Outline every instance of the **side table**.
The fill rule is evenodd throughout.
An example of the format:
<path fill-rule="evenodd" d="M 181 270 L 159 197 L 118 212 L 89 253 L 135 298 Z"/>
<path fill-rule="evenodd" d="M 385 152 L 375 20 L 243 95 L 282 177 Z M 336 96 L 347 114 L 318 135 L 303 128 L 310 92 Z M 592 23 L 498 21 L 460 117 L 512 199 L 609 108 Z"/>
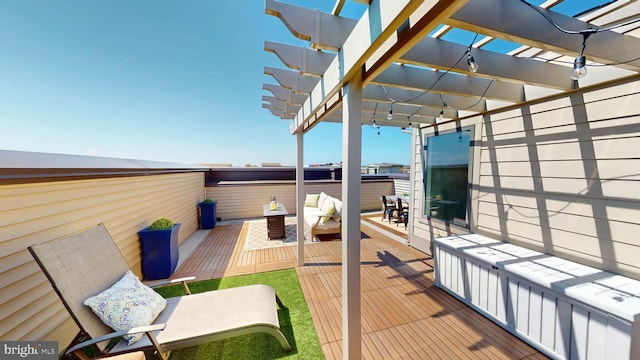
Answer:
<path fill-rule="evenodd" d="M 269 240 L 277 239 L 285 237 L 285 230 L 284 217 L 289 214 L 283 204 L 278 203 L 278 204 L 275 210 L 270 210 L 269 204 L 263 204 L 263 215 L 267 221 L 267 234 Z"/>

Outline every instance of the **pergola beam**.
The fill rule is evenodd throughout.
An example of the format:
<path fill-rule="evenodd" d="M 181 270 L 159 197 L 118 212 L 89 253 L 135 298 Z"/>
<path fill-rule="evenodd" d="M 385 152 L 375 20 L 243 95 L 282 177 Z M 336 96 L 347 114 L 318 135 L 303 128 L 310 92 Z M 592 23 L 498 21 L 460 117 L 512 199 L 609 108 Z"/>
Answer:
<path fill-rule="evenodd" d="M 309 49 L 304 47 L 299 47 L 268 41 L 264 41 L 264 50 L 275 54 L 285 65 L 291 69 L 299 71 L 301 75 L 318 77 L 322 76 L 336 56 L 337 55 L 331 53 Z"/>
<path fill-rule="evenodd" d="M 485 103 L 486 99 L 478 97 L 466 96 L 457 96 L 453 95 L 441 96 L 441 94 L 430 92 L 425 93 L 416 91 L 393 88 L 387 88 L 377 85 L 368 85 L 363 92 L 363 99 L 371 101 L 391 103 L 392 102 L 411 105 L 433 107 L 438 109 L 442 108 L 445 102 L 450 107 L 456 109 L 463 109 L 473 111 L 480 112 L 485 110 Z"/>
<path fill-rule="evenodd" d="M 506 0 L 475 0 L 469 2 L 457 12 L 451 16 L 446 23 L 453 26 L 473 32 L 477 32 L 510 41 L 574 57 L 580 52 L 582 43 L 582 36 L 566 34 L 557 29 L 541 15 L 520 1 Z M 636 71 L 640 70 L 640 39 L 632 36 L 622 35 L 612 31 L 602 31 L 590 36 L 584 53 L 588 59 L 602 63 L 617 63 L 622 67 Z M 577 19 L 544 9 L 539 9 L 557 24 L 566 30 L 579 31 L 595 26 Z"/>
<path fill-rule="evenodd" d="M 285 25 L 293 35 L 303 40 L 309 41 L 312 48 L 337 51 L 341 48 L 347 37 L 356 25 L 357 21 L 352 19 L 342 17 L 322 12 L 275 1 L 276 0 L 266 0 L 265 13 L 271 15 L 278 17 Z"/>
<path fill-rule="evenodd" d="M 520 58 L 480 49 L 471 49 L 472 54 L 479 65 L 478 71 L 474 76 L 482 76 L 509 81 L 517 81 L 523 83 L 567 90 L 571 88 L 572 82 L 568 75 L 570 68 L 566 66 L 552 64 L 537 60 Z M 429 37 L 426 37 L 420 41 L 411 49 L 401 56 L 399 61 L 419 66 L 425 66 L 445 70 L 453 67 L 456 72 L 470 74 L 466 60 L 465 52 L 467 51 L 467 46 Z M 456 66 L 455 63 L 458 59 L 462 59 Z"/>
<path fill-rule="evenodd" d="M 263 89 L 271 92 L 276 98 L 280 100 L 288 103 L 292 105 L 302 105 L 307 98 L 308 98 L 308 94 L 293 93 L 291 89 L 288 89 L 278 85 L 270 84 L 263 84 Z"/>
<path fill-rule="evenodd" d="M 393 1 L 374 1 L 350 32 L 342 32 L 348 35 L 341 45 L 339 56 L 331 63 L 324 75 L 321 82 L 316 86 L 303 106 L 291 129 L 308 128 L 305 122 L 312 121 L 323 114 L 315 114 L 322 111 L 327 100 L 335 96 L 340 90 L 365 63 L 389 38 L 420 5 L 424 5 L 422 0 L 397 0 Z M 266 14 L 278 16 L 296 36 L 310 32 L 309 25 L 303 30 L 298 17 L 311 21 L 309 10 L 291 5 L 284 6 L 272 0 L 267 0 Z M 338 35 L 334 33 L 336 27 L 321 26 L 315 33 L 317 39 L 321 38 L 326 40 L 329 44 L 329 37 L 335 43 L 340 40 Z M 316 15 L 321 18 L 336 17 L 328 14 Z M 303 36 L 311 41 L 311 46 L 315 48 L 316 46 L 310 36 Z M 292 30 L 295 26 L 290 25 L 294 20 L 298 26 L 298 30 Z"/>
<path fill-rule="evenodd" d="M 429 91 L 458 95 L 462 95 L 482 97 L 507 101 L 517 102 L 522 99 L 524 91 L 522 85 L 516 83 L 469 76 L 452 73 L 446 74 L 422 68 L 393 64 L 369 83 L 379 85 L 388 86 L 417 91 L 424 91 L 424 89 L 432 89 Z"/>
<path fill-rule="evenodd" d="M 306 94 L 311 92 L 319 81 L 319 78 L 304 76 L 297 72 L 288 70 L 274 68 L 264 66 L 264 74 L 271 75 L 282 87 L 291 89 L 293 93 Z"/>

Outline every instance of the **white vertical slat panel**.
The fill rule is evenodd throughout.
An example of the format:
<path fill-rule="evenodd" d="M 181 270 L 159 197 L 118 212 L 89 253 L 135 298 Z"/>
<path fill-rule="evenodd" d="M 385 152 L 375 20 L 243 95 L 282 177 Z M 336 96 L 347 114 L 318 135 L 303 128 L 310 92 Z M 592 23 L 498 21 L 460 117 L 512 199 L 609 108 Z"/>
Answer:
<path fill-rule="evenodd" d="M 464 261 L 460 257 L 450 252 L 447 256 L 448 256 L 450 267 L 447 274 L 448 282 L 450 289 L 459 294 L 457 280 L 461 261 Z"/>
<path fill-rule="evenodd" d="M 480 266 L 475 263 L 471 262 L 470 265 L 471 271 L 469 283 L 471 288 L 471 303 L 474 305 L 479 307 L 480 289 Z"/>
<path fill-rule="evenodd" d="M 508 309 L 510 306 L 510 302 L 508 288 L 508 277 L 504 274 L 499 274 L 498 277 L 497 295 L 496 298 L 497 302 L 496 307 L 496 317 L 506 324 L 513 325 L 513 321 L 511 323 L 507 317 Z"/>
<path fill-rule="evenodd" d="M 606 359 L 607 317 L 595 312 L 590 313 L 588 328 L 587 349 L 586 359 Z"/>
<path fill-rule="evenodd" d="M 461 289 L 463 285 L 459 280 L 463 265 L 465 260 L 456 254 L 450 254 L 450 261 L 451 267 L 448 273 L 449 278 L 448 280 L 452 290 L 457 294 L 464 297 L 464 293 Z"/>
<path fill-rule="evenodd" d="M 518 282 L 508 277 L 508 297 L 509 301 L 507 307 L 507 317 L 509 320 L 510 324 L 514 329 L 517 328 L 517 317 L 518 301 L 519 299 L 517 295 L 518 289 Z"/>
<path fill-rule="evenodd" d="M 489 313 L 495 317 L 499 314 L 497 312 L 498 300 L 498 282 L 499 276 L 497 272 L 493 270 L 488 270 L 487 289 L 487 309 L 486 309 Z"/>
<path fill-rule="evenodd" d="M 528 333 L 530 338 L 539 343 L 541 339 L 542 307 L 542 301 L 543 299 L 541 290 L 535 287 L 531 287 L 529 301 L 529 326 Z"/>
<path fill-rule="evenodd" d="M 551 293 L 547 292 L 543 292 L 542 310 L 541 333 L 541 344 L 545 347 L 552 351 L 554 350 L 555 337 L 556 315 L 556 296 Z"/>
<path fill-rule="evenodd" d="M 568 359 L 570 355 L 571 343 L 571 337 L 572 331 L 571 327 L 572 311 L 572 305 L 561 298 L 557 298 L 557 313 L 555 332 L 555 343 L 554 352 L 564 359 Z"/>
<path fill-rule="evenodd" d="M 571 349 L 570 358 L 578 360 L 581 359 L 587 359 L 587 345 L 589 326 L 589 311 L 583 308 L 575 306 L 577 307 L 573 307 L 572 316 L 572 326 L 573 334 L 571 338 Z"/>
<path fill-rule="evenodd" d="M 516 318 L 517 330 L 524 334 L 528 335 L 529 323 L 529 284 L 525 282 L 519 282 L 517 292 L 517 296 L 518 298 L 517 303 L 518 305 Z"/>
<path fill-rule="evenodd" d="M 631 348 L 631 344 L 632 340 L 631 335 L 632 333 L 630 324 L 619 319 L 613 316 L 608 316 L 606 337 L 607 341 L 606 345 L 605 354 L 607 359 L 629 359 L 631 354 L 629 352 Z"/>
<path fill-rule="evenodd" d="M 489 292 L 488 277 L 489 277 L 487 268 L 481 266 L 479 269 L 479 307 L 484 310 L 488 312 L 488 300 Z"/>
<path fill-rule="evenodd" d="M 434 272 L 434 285 L 437 287 L 441 287 L 445 285 L 442 282 L 442 274 L 446 265 L 442 261 L 441 255 L 442 257 L 443 252 L 438 245 L 434 245 L 433 251 L 434 267 L 435 267 Z"/>
<path fill-rule="evenodd" d="M 457 269 L 457 276 L 455 280 L 458 288 L 458 292 L 457 293 L 461 296 L 465 298 L 467 297 L 469 293 L 468 288 L 469 290 L 469 284 L 465 281 L 466 277 L 465 274 L 466 274 L 469 262 L 462 258 L 458 258 Z"/>

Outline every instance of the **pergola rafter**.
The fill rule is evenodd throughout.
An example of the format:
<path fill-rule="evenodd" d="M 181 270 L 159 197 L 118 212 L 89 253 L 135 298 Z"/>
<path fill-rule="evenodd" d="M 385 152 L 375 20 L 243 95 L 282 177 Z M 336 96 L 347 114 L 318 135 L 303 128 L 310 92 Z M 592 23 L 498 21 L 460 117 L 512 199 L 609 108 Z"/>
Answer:
<path fill-rule="evenodd" d="M 471 111 L 480 111 L 570 90 L 576 86 L 568 76 L 573 58 L 581 50 L 582 36 L 562 33 L 556 29 L 546 19 L 522 2 L 510 0 L 449 1 L 450 16 L 446 13 L 426 15 L 440 4 L 423 4 L 408 20 L 408 25 L 398 30 L 396 49 L 400 42 L 415 42 L 391 64 L 367 81 L 364 94 L 366 100 L 380 102 L 380 108 L 388 108 L 388 104 L 396 99 L 400 103 L 413 96 L 367 96 L 368 93 L 378 94 L 380 90 L 369 90 L 369 86 L 384 86 L 391 93 L 398 89 L 420 92 L 428 89 L 429 93 L 453 97 L 446 105 L 456 104 L 458 97 L 484 97 Z M 332 92 L 325 84 L 319 85 L 318 76 L 331 83 L 340 82 L 341 71 L 335 51 L 342 49 L 359 22 L 338 15 L 345 1 L 337 1 L 332 14 L 269 0 L 266 4 L 268 14 L 278 16 L 296 37 L 310 41 L 310 48 L 298 47 L 266 41 L 264 50 L 273 52 L 293 73 L 265 67 L 265 73 L 272 75 L 281 86 L 300 96 L 288 103 L 299 105 L 302 97 L 314 106 L 302 106 L 301 112 L 296 115 L 293 131 L 304 122 L 326 116 L 314 113 L 325 109 L 320 105 Z M 640 70 L 639 54 L 640 38 L 608 30 L 589 36 L 585 51 L 588 61 L 619 65 L 589 68 L 591 77 L 580 81 L 586 85 L 628 75 Z M 598 26 L 609 26 L 630 21 L 634 17 L 616 18 L 613 14 L 616 10 L 640 7 L 632 1 L 624 1 L 582 16 L 593 23 L 554 12 L 551 8 L 561 2 L 551 1 L 541 5 L 542 11 L 564 28 L 576 31 Z M 401 33 L 412 27 L 423 26 L 426 17 L 445 25 L 430 36 L 410 40 Z M 460 44 L 441 39 L 454 28 L 479 33 L 481 38 L 473 44 Z M 506 54 L 481 49 L 496 39 L 501 39 L 522 44 L 521 48 Z M 465 52 L 469 49 L 481 68 L 474 74 L 467 69 Z M 411 105 L 438 108 L 442 107 L 442 101 L 415 101 Z M 384 60 L 384 54 L 376 54 L 367 62 L 369 70 L 375 63 Z M 637 23 L 621 27 L 619 32 L 631 32 L 639 27 Z M 447 111 L 448 116 L 459 116 L 458 111 Z M 427 119 L 417 117 L 415 123 Z M 469 103 L 468 98 L 457 103 Z M 398 112 L 397 116 L 408 115 Z M 363 113 L 363 121 L 368 114 Z"/>

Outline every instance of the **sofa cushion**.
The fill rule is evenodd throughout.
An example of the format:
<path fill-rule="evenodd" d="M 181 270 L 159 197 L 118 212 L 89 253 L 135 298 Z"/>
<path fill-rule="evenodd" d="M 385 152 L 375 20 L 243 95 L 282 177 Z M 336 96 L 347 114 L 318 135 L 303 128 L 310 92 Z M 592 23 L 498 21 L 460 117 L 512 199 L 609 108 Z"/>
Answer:
<path fill-rule="evenodd" d="M 327 199 L 324 203 L 321 211 L 321 215 L 325 215 L 327 216 L 322 216 L 320 220 L 320 224 L 325 224 L 328 220 L 332 219 L 332 215 L 334 215 L 336 208 L 333 200 L 331 199 Z"/>
<path fill-rule="evenodd" d="M 317 207 L 321 209 L 324 204 L 324 203 L 328 197 L 327 193 L 321 192 L 318 201 L 318 203 Z"/>
<path fill-rule="evenodd" d="M 306 194 L 304 205 L 304 207 L 308 207 L 319 208 L 318 203 L 320 196 L 320 194 Z"/>
<path fill-rule="evenodd" d="M 323 223 L 321 223 L 314 227 L 316 228 L 314 229 L 318 230 L 339 229 L 341 227 L 341 223 L 336 221 L 332 219 L 331 219 L 326 222 L 322 224 Z"/>
<path fill-rule="evenodd" d="M 342 210 L 343 204 L 341 200 L 335 199 L 334 200 L 335 210 L 334 214 L 333 219 L 337 221 L 340 221 L 342 216 Z"/>

